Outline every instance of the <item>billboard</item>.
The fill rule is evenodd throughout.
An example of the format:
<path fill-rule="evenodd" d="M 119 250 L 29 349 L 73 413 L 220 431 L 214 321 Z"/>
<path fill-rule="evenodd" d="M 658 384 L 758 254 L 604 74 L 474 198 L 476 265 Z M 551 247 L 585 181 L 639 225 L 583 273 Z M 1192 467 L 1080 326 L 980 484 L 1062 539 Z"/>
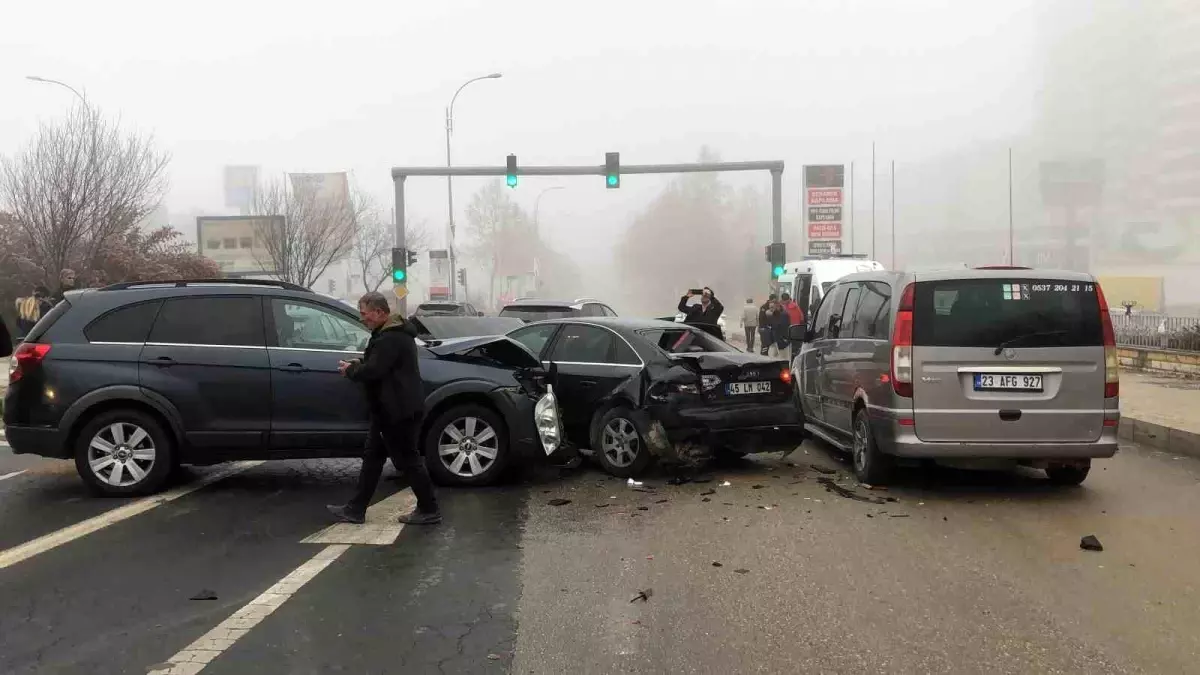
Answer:
<path fill-rule="evenodd" d="M 235 208 L 245 213 L 254 202 L 259 181 L 259 166 L 224 166 L 224 184 L 225 206 L 229 208 Z"/>
<path fill-rule="evenodd" d="M 235 216 L 205 217 L 197 217 L 197 237 L 199 254 L 216 262 L 225 276 L 271 275 L 276 273 L 267 245 L 267 239 L 273 231 L 281 230 L 284 225 L 284 216 Z"/>
<path fill-rule="evenodd" d="M 450 264 L 448 250 L 429 250 L 430 265 L 429 290 L 431 300 L 442 300 L 451 298 L 450 287 Z"/>
<path fill-rule="evenodd" d="M 347 172 L 336 172 L 334 173 L 292 173 L 288 174 L 294 194 L 301 199 L 311 198 L 332 203 L 337 203 L 347 199 L 349 192 Z"/>
<path fill-rule="evenodd" d="M 842 248 L 842 224 L 844 197 L 845 165 L 804 165 L 804 209 L 808 247 L 808 255 L 840 255 Z"/>

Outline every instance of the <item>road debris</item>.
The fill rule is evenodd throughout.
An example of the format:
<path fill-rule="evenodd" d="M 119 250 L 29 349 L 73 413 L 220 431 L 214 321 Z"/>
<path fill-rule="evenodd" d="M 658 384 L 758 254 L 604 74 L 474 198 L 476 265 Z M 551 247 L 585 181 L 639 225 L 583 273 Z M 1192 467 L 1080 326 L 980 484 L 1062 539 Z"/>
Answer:
<path fill-rule="evenodd" d="M 809 464 L 810 468 L 823 474 L 830 475 L 838 473 L 836 469 L 832 469 L 815 464 Z"/>
<path fill-rule="evenodd" d="M 639 592 L 629 601 L 632 603 L 640 600 L 644 602 L 648 601 L 653 594 L 653 590 L 650 588 L 645 588 L 647 589 L 637 591 Z"/>
<path fill-rule="evenodd" d="M 859 483 L 859 487 L 869 490 L 878 491 L 884 491 L 888 489 L 886 486 L 881 486 L 873 485 L 865 483 Z"/>
<path fill-rule="evenodd" d="M 693 481 L 691 477 L 685 476 L 679 475 L 681 476 L 675 476 L 671 478 L 666 481 L 668 485 L 677 486 L 686 484 Z"/>
<path fill-rule="evenodd" d="M 188 600 L 199 601 L 217 600 L 218 597 L 215 591 L 208 589 L 202 589 Z"/>
<path fill-rule="evenodd" d="M 649 507 L 645 506 L 639 506 L 638 505 L 637 510 L 642 511 L 648 511 L 649 509 Z"/>
<path fill-rule="evenodd" d="M 655 501 L 656 505 L 657 504 L 669 503 L 669 499 L 664 498 Z"/>
<path fill-rule="evenodd" d="M 490 660 L 499 660 L 502 658 L 499 654 L 491 653 L 487 655 L 487 659 Z"/>
<path fill-rule="evenodd" d="M 723 567 L 723 564 L 719 562 L 715 561 L 711 563 L 713 567 L 714 567 L 718 568 Z"/>
<path fill-rule="evenodd" d="M 555 498 L 548 501 L 547 504 L 551 506 L 563 506 L 572 503 L 572 500 L 560 498 Z"/>
<path fill-rule="evenodd" d="M 727 480 L 722 482 L 720 485 L 722 487 L 729 487 L 733 484 Z"/>
<path fill-rule="evenodd" d="M 707 497 L 703 497 L 701 501 L 704 502 L 711 502 L 711 498 Z"/>
<path fill-rule="evenodd" d="M 825 490 L 843 497 L 857 501 L 874 504 L 884 504 L 885 500 L 873 497 L 861 495 L 836 483 L 833 478 L 821 477 L 816 480 L 824 486 Z"/>
<path fill-rule="evenodd" d="M 767 486 L 765 486 L 761 484 L 755 484 L 751 486 L 751 488 L 756 490 L 765 488 Z"/>
<path fill-rule="evenodd" d="M 608 503 L 601 503 L 595 505 L 595 508 L 606 508 L 610 506 L 610 504 Z"/>
<path fill-rule="evenodd" d="M 1104 550 L 1102 544 L 1095 535 L 1088 535 L 1083 537 L 1080 542 L 1080 548 L 1084 550 L 1095 551 L 1099 552 Z"/>
<path fill-rule="evenodd" d="M 707 496 L 712 495 L 716 493 L 715 489 L 710 489 L 700 493 L 701 496 Z"/>
<path fill-rule="evenodd" d="M 643 482 L 634 480 L 632 477 L 627 480 L 627 487 L 641 487 L 645 484 Z"/>
<path fill-rule="evenodd" d="M 746 574 L 750 571 L 749 570 L 745 568 L 740 568 L 733 570 L 736 572 L 734 573 L 742 574 Z"/>
<path fill-rule="evenodd" d="M 889 517 L 894 518 L 907 518 L 911 516 L 908 514 L 890 514 Z"/>

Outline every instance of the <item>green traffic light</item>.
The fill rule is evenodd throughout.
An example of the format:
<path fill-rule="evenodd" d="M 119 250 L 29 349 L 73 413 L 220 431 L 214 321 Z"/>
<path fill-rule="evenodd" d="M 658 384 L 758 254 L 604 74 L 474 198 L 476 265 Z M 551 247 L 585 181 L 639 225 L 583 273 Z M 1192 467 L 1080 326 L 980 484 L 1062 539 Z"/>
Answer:
<path fill-rule="evenodd" d="M 780 277 L 784 274 L 785 270 L 783 266 L 776 265 L 773 269 L 773 275 L 776 277 Z"/>
<path fill-rule="evenodd" d="M 508 187 L 513 188 L 517 187 L 518 181 L 518 177 L 512 174 L 506 175 L 506 183 Z"/>
<path fill-rule="evenodd" d="M 406 274 L 405 270 L 401 269 L 395 269 L 393 272 L 393 281 L 399 283 L 404 282 L 406 278 Z"/>
<path fill-rule="evenodd" d="M 607 185 L 611 187 L 615 187 L 615 186 L 619 185 L 619 177 L 615 174 L 609 174 L 607 177 Z"/>

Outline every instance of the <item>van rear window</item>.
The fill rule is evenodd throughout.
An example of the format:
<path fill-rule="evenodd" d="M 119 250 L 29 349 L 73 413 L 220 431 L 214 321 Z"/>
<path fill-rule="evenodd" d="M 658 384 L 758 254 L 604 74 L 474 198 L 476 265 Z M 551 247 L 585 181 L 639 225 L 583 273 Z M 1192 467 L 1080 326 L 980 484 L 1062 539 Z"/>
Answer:
<path fill-rule="evenodd" d="M 1094 283 L 1064 280 L 1011 278 L 1007 279 L 966 279 L 918 282 L 915 289 L 914 305 L 913 342 L 918 346 L 1017 348 L 1042 347 L 1102 346 L 1101 316 Z"/>

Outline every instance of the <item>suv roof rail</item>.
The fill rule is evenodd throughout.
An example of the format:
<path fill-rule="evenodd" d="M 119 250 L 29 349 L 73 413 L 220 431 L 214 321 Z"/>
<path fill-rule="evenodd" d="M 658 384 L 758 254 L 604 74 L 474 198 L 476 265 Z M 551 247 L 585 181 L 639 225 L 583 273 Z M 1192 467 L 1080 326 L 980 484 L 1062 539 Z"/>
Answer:
<path fill-rule="evenodd" d="M 1033 268 L 1022 266 L 996 265 L 986 265 L 974 267 L 978 270 L 1030 270 Z"/>
<path fill-rule="evenodd" d="M 145 286 L 166 286 L 185 287 L 193 285 L 229 285 L 270 286 L 293 291 L 312 292 L 311 289 L 292 283 L 278 280 L 237 278 L 226 278 L 222 279 L 199 279 L 143 281 L 121 282 L 103 287 L 98 290 L 105 291 L 123 290 Z"/>

